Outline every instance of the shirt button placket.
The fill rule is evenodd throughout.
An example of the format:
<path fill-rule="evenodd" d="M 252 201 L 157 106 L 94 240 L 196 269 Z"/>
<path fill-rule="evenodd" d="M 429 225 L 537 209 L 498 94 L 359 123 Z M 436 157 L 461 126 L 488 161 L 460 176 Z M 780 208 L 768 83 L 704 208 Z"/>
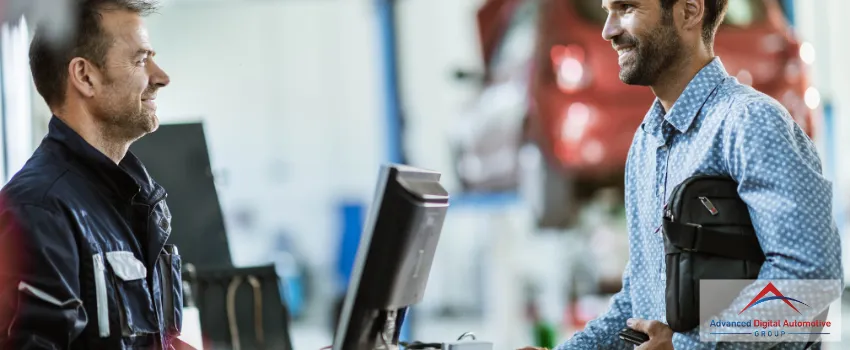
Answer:
<path fill-rule="evenodd" d="M 656 164 L 657 176 L 656 187 L 657 209 L 656 219 L 659 227 L 658 232 L 659 237 L 664 234 L 660 230 L 663 214 L 663 210 L 665 202 L 665 198 L 666 190 L 665 181 L 667 174 L 668 146 L 665 144 L 659 146 L 657 150 Z M 658 272 L 663 282 L 666 281 L 666 274 L 664 273 L 663 258 L 658 262 Z M 663 256 L 663 247 L 662 249 L 662 258 Z"/>
<path fill-rule="evenodd" d="M 657 158 L 656 162 L 657 166 L 656 196 L 658 204 L 657 206 L 658 210 L 663 212 L 666 191 L 665 184 L 665 178 L 667 170 L 667 159 L 668 147 L 665 145 L 661 145 L 657 151 Z M 660 222 L 661 215 L 658 216 Z"/>

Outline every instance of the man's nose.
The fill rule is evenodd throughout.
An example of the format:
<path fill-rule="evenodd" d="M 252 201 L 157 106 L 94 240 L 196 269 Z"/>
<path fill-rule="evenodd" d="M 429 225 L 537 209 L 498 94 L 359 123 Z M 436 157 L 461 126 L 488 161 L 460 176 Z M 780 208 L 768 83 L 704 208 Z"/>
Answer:
<path fill-rule="evenodd" d="M 618 19 L 613 16 L 609 15 L 606 20 L 605 24 L 602 31 L 602 36 L 606 41 L 610 41 L 614 38 L 622 34 L 622 28 L 620 24 Z"/>
<path fill-rule="evenodd" d="M 170 78 L 168 74 L 159 66 L 155 62 L 150 62 L 149 66 L 152 70 L 151 75 L 151 81 L 152 85 L 159 87 L 163 87 L 167 86 L 170 82 Z"/>

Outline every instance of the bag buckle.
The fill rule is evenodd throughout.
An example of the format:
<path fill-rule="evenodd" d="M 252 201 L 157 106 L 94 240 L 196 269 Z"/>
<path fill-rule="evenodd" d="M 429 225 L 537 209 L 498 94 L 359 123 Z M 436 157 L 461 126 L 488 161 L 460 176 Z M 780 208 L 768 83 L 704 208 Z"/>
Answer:
<path fill-rule="evenodd" d="M 702 224 L 688 223 L 683 223 L 684 225 L 693 227 L 694 229 L 692 234 L 684 235 L 685 239 L 682 243 L 683 247 L 680 247 L 681 250 L 687 252 L 696 252 L 695 246 L 697 242 L 699 231 L 702 227 Z"/>

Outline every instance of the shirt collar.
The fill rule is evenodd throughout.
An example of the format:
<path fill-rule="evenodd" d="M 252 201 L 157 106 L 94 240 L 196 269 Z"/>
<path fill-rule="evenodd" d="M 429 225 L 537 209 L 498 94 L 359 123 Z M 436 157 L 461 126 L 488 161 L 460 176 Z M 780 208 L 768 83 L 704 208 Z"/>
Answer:
<path fill-rule="evenodd" d="M 73 163 L 81 165 L 85 172 L 84 176 L 91 177 L 96 184 L 108 188 L 121 197 L 129 200 L 135 196 L 138 202 L 152 204 L 165 196 L 164 189 L 160 186 L 150 177 L 142 163 L 132 152 L 128 152 L 118 165 L 104 154 L 91 145 L 58 117 L 53 116 L 50 121 L 46 141 L 52 141 L 62 146 Z"/>
<path fill-rule="evenodd" d="M 665 120 L 681 133 L 686 132 L 693 123 L 699 111 L 712 93 L 728 75 L 719 57 L 716 57 L 697 73 L 676 101 L 670 110 L 666 115 L 660 101 L 657 97 L 640 127 L 646 132 L 661 137 L 661 119 Z"/>

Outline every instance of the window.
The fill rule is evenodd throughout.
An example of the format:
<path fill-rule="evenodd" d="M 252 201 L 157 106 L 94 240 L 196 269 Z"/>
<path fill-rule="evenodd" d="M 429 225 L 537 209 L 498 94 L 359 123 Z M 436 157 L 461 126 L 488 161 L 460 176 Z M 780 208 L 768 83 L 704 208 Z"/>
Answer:
<path fill-rule="evenodd" d="M 0 74 L 0 100 L 3 104 L 0 108 L 0 158 L 0 184 L 4 184 L 14 173 L 21 169 L 33 151 L 31 93 L 31 79 L 28 61 L 29 32 L 26 20 L 22 18 L 20 20 L 1 24 L 0 29 L 0 66 L 2 70 Z"/>

